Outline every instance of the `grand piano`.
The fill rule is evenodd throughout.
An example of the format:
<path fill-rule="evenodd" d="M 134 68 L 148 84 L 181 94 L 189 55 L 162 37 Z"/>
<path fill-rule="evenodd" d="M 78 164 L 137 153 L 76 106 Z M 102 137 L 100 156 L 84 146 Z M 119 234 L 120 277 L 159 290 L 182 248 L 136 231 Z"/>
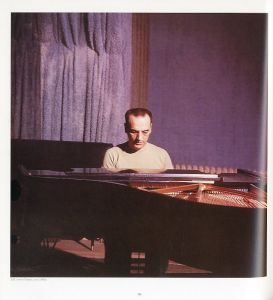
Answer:
<path fill-rule="evenodd" d="M 225 276 L 232 277 L 254 277 L 266 275 L 266 217 L 267 209 L 266 178 L 255 173 L 239 170 L 235 173 L 210 174 L 197 171 L 175 170 L 166 170 L 161 172 L 154 170 L 109 170 L 97 168 L 73 168 L 62 171 L 42 170 L 30 170 L 20 166 L 20 182 L 22 183 L 21 216 L 21 240 L 31 245 L 40 244 L 41 240 L 48 237 L 79 239 L 85 237 L 91 239 L 102 238 L 106 246 L 106 262 L 113 273 L 126 274 L 131 252 L 138 251 L 146 254 L 147 276 L 164 276 L 167 259 L 207 270 L 215 277 Z"/>

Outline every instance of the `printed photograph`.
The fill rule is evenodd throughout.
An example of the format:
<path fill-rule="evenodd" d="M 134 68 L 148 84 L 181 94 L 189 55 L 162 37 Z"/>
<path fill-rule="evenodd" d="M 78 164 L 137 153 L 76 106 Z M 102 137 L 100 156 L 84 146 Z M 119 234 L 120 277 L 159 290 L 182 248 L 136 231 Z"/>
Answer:
<path fill-rule="evenodd" d="M 267 275 L 267 112 L 268 108 L 267 93 L 267 13 L 33 13 L 13 12 L 11 17 L 11 168 L 10 277 L 44 277 L 213 278 L 238 277 L 242 278 L 263 277 Z"/>

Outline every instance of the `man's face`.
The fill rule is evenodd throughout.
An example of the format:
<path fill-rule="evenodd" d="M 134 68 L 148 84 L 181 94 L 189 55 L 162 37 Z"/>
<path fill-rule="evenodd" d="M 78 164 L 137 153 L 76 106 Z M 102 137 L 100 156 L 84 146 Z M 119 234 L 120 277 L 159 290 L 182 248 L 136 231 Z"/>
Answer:
<path fill-rule="evenodd" d="M 129 117 L 129 121 L 128 128 L 126 128 L 126 132 L 128 136 L 128 144 L 129 148 L 133 151 L 137 151 L 144 147 L 148 140 L 152 130 L 152 126 L 151 121 L 149 115 L 145 114 L 144 116 L 138 116 L 130 115 Z"/>

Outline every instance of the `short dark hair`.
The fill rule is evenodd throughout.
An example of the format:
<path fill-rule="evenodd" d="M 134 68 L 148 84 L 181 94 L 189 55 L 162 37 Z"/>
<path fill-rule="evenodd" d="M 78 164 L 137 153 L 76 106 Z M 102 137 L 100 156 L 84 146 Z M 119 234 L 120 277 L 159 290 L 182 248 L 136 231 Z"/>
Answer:
<path fill-rule="evenodd" d="M 132 108 L 128 110 L 125 114 L 125 126 L 128 126 L 129 122 L 129 117 L 130 115 L 139 116 L 145 116 L 146 114 L 150 117 L 151 123 L 152 121 L 152 115 L 151 111 L 147 110 L 149 109 L 143 108 Z"/>

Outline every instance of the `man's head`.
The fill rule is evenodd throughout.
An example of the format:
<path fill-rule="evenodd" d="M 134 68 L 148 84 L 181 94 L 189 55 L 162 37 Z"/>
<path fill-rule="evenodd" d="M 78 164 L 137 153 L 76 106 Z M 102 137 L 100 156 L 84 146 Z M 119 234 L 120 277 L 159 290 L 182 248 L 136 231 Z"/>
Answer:
<path fill-rule="evenodd" d="M 135 108 L 128 110 L 125 115 L 125 132 L 127 133 L 128 137 L 128 145 L 130 149 L 130 150 L 135 151 L 134 152 L 139 150 L 144 147 L 147 142 L 152 131 L 152 113 L 148 110 L 144 108 Z"/>

